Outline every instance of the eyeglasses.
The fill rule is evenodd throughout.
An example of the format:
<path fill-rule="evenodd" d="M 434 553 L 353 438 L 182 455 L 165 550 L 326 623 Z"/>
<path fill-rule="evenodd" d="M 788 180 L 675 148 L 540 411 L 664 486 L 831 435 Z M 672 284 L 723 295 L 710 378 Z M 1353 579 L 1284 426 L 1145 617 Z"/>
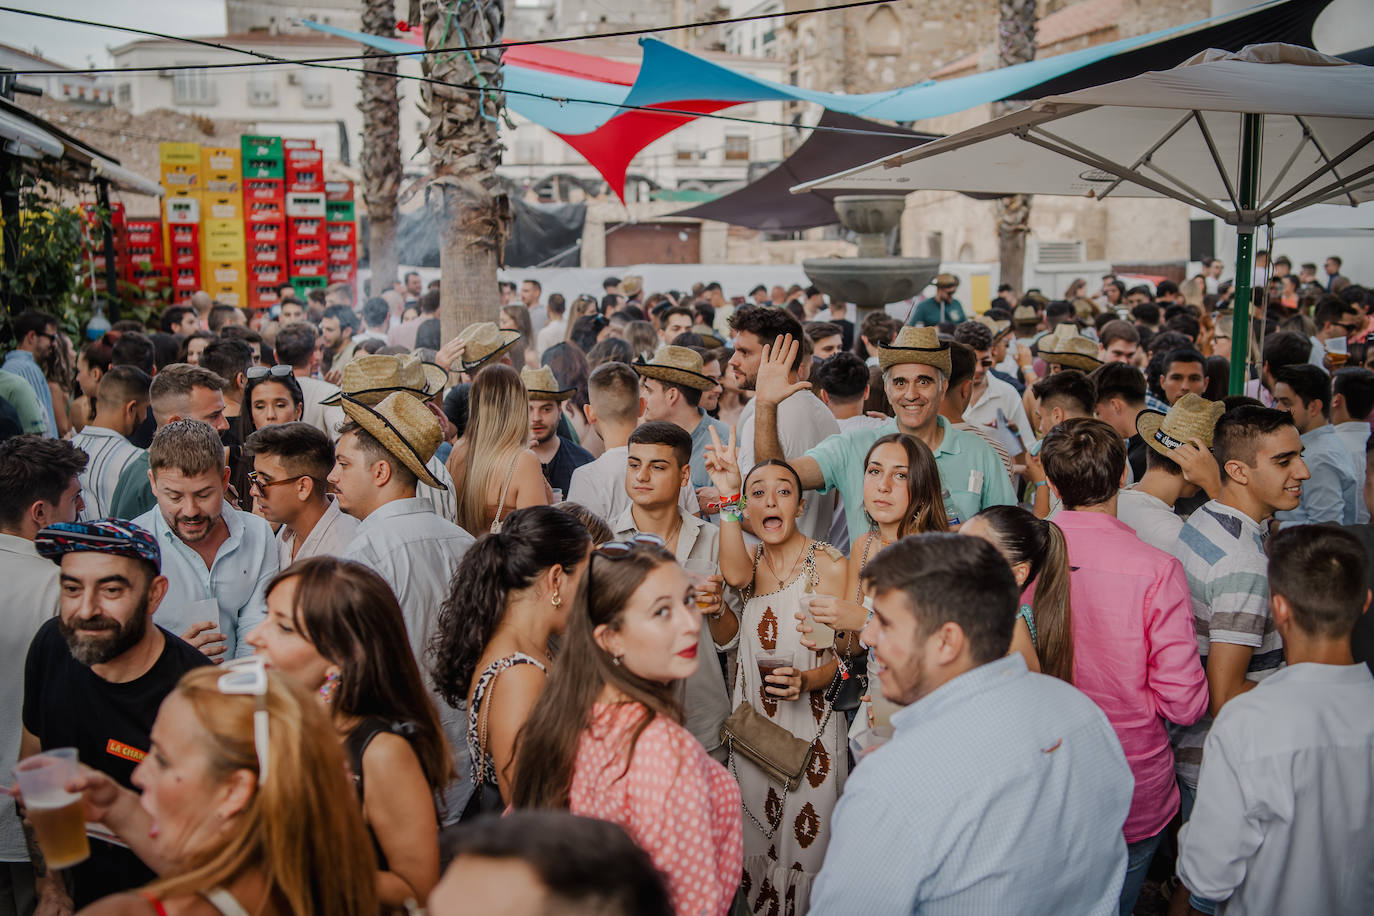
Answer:
<path fill-rule="evenodd" d="M 293 367 L 289 365 L 279 364 L 270 367 L 264 366 L 252 366 L 247 369 L 246 374 L 247 379 L 252 380 L 261 379 L 270 375 L 275 378 L 283 378 L 291 375 L 293 371 Z"/>
<path fill-rule="evenodd" d="M 260 472 L 252 471 L 247 473 L 247 478 L 251 488 L 255 488 L 265 494 L 270 487 L 293 482 L 310 475 L 304 474 L 278 480 L 264 480 Z"/>
<path fill-rule="evenodd" d="M 594 552 L 608 559 L 617 560 L 630 556 L 638 547 L 648 547 L 666 551 L 666 541 L 657 535 L 645 533 L 637 533 L 622 541 L 608 542 L 596 548 Z"/>
<path fill-rule="evenodd" d="M 222 666 L 223 672 L 217 682 L 218 691 L 227 695 L 249 695 L 255 697 L 256 705 L 254 716 L 254 744 L 259 766 L 258 784 L 263 785 L 268 778 L 269 748 L 269 718 L 266 702 L 268 683 L 265 660 L 260 657 L 248 657 L 225 662 Z"/>

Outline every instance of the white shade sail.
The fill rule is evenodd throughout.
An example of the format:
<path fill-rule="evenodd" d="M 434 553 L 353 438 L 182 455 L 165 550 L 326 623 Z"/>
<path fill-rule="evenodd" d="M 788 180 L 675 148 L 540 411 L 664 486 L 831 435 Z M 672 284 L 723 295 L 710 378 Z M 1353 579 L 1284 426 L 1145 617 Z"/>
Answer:
<path fill-rule="evenodd" d="M 1266 222 L 1320 201 L 1356 204 L 1374 197 L 1374 70 L 1292 45 L 1255 45 L 1234 53 L 1207 51 L 1176 67 L 1038 101 L 1028 108 L 934 142 L 795 187 L 794 193 L 817 188 L 850 191 L 901 188 L 999 194 L 1028 193 L 1099 197 L 1170 197 L 1200 208 L 1229 223 L 1245 226 Z M 1241 126 L 1244 114 L 1262 114 L 1257 207 L 1243 210 L 1239 202 Z"/>

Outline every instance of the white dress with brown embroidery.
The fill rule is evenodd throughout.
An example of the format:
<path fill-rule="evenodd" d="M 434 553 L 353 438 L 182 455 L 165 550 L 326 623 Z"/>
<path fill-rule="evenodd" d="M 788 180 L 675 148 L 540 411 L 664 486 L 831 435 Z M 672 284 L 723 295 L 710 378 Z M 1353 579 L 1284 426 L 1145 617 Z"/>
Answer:
<path fill-rule="evenodd" d="M 800 787 L 786 795 L 782 820 L 772 840 L 768 839 L 747 814 L 744 818 L 744 888 L 750 912 L 774 916 L 801 916 L 808 911 L 811 885 L 822 864 L 829 838 L 831 813 L 841 793 L 848 768 L 844 715 L 832 715 Z M 772 593 L 751 597 L 742 610 L 734 706 L 746 700 L 775 723 L 808 743 L 814 738 L 825 714 L 824 689 L 815 691 L 787 701 L 764 693 L 755 657 L 760 655 L 791 654 L 798 671 L 817 667 L 829 659 L 830 651 L 814 652 L 801 645 L 795 615 L 800 609 L 806 575 L 800 574 L 782 588 Z M 734 757 L 744 806 L 765 824 L 773 823 L 784 790 L 741 754 Z"/>

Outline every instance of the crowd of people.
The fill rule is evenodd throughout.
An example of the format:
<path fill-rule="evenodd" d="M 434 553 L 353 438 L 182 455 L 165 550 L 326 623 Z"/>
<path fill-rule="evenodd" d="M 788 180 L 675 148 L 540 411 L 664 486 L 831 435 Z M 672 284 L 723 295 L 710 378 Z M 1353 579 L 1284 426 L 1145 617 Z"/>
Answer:
<path fill-rule="evenodd" d="M 12 588 L 0 626 L 5 767 L 74 747 L 81 766 L 63 789 L 83 806 L 89 855 L 55 868 L 31 798 L 0 804 L 0 914 L 300 914 L 597 912 L 630 914 L 1133 913 L 1147 881 L 1171 912 L 1364 914 L 1374 909 L 1374 619 L 1367 612 L 1374 559 L 1374 370 L 1365 364 L 1374 295 L 1343 277 L 1338 258 L 1289 282 L 1278 257 L 1251 327 L 1255 382 L 1230 397 L 1230 289 L 1218 260 L 1184 283 L 1073 285 L 1060 300 L 1006 286 L 983 312 L 962 305 L 953 274 L 901 316 L 856 310 L 813 289 L 761 286 L 731 299 L 717 282 L 653 293 L 637 277 L 607 278 L 599 295 L 545 293 L 536 280 L 502 285 L 489 317 L 443 339 L 439 287 L 414 273 L 361 303 L 341 284 L 253 315 L 198 293 L 148 327 L 126 320 L 76 351 L 55 317 L 30 309 L 9 319 L 15 345 L 0 371 L 0 575 Z"/>

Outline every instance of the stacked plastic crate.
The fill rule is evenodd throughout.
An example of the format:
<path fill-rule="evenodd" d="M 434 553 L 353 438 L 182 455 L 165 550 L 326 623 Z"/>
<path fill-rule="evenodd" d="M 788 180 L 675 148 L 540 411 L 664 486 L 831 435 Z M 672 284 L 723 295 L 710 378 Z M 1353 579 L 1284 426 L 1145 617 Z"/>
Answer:
<path fill-rule="evenodd" d="M 250 278 L 250 307 L 266 309 L 277 302 L 279 286 L 287 281 L 287 240 L 285 206 L 285 163 L 281 137 L 245 135 L 240 139 L 244 168 L 245 228 Z"/>
<path fill-rule="evenodd" d="M 204 282 L 199 229 L 204 191 L 201 148 L 197 143 L 159 143 L 160 177 L 164 190 L 162 243 L 168 275 L 174 297 L 183 298 L 203 287 Z"/>
<path fill-rule="evenodd" d="M 325 233 L 327 277 L 329 283 L 344 282 L 356 287 L 357 281 L 357 228 L 354 195 L 354 185 L 350 180 L 325 182 Z"/>
<path fill-rule="evenodd" d="M 241 149 L 229 147 L 203 147 L 201 151 L 203 193 L 202 198 L 200 235 L 202 250 L 202 273 L 203 287 L 216 302 L 241 307 L 250 305 L 248 272 L 245 247 L 243 179 Z"/>
<path fill-rule="evenodd" d="M 94 203 L 82 203 L 82 210 L 86 220 L 85 229 L 87 244 L 85 250 L 87 262 L 83 275 L 92 277 L 95 291 L 99 293 L 107 293 L 106 257 L 103 228 Z M 117 280 L 127 280 L 129 273 L 129 257 L 127 247 L 127 227 L 123 203 L 111 203 L 110 219 Z"/>
<path fill-rule="evenodd" d="M 322 288 L 328 284 L 324 242 L 325 207 L 323 154 L 311 140 L 287 139 L 283 141 L 285 156 L 287 247 L 287 265 L 289 279 L 295 289 L 303 295 L 308 289 Z"/>

